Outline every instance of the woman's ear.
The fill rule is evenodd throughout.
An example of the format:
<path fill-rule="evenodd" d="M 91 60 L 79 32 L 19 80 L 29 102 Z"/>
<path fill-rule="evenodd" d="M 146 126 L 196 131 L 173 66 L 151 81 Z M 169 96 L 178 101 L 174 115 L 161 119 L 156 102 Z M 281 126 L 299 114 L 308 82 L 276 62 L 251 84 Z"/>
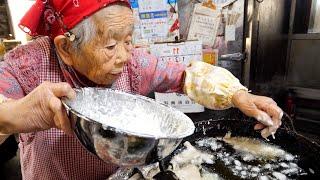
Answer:
<path fill-rule="evenodd" d="M 56 50 L 60 57 L 63 62 L 68 65 L 71 66 L 73 65 L 73 59 L 71 43 L 64 35 L 60 35 L 54 38 L 54 44 L 56 48 Z"/>

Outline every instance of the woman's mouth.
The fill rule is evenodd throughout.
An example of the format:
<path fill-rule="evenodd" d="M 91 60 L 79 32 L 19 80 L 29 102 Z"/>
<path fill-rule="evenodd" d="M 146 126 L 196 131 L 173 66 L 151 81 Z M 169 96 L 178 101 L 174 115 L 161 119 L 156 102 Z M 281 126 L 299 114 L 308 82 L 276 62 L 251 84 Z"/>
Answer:
<path fill-rule="evenodd" d="M 122 73 L 122 71 L 117 71 L 119 72 L 111 72 L 110 71 L 109 76 L 111 76 L 112 79 L 118 78 Z"/>
<path fill-rule="evenodd" d="M 123 71 L 119 71 L 117 72 L 112 72 L 109 74 L 116 76 L 120 75 L 122 72 Z"/>
<path fill-rule="evenodd" d="M 122 73 L 122 69 L 116 69 L 118 70 L 113 70 L 108 74 L 117 75 L 118 75 Z"/>

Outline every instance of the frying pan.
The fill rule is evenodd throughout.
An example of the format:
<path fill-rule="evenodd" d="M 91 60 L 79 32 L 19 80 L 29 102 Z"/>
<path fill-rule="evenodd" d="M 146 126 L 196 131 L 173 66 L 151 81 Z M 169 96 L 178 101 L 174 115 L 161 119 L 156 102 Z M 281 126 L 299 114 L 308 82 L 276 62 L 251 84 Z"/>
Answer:
<path fill-rule="evenodd" d="M 211 111 L 204 114 L 188 114 L 195 122 L 195 133 L 188 137 L 184 138 L 179 147 L 170 155 L 160 162 L 160 169 L 168 169 L 170 160 L 183 149 L 183 142 L 188 141 L 193 145 L 199 140 L 210 137 L 223 137 L 228 131 L 232 132 L 232 136 L 239 136 L 260 139 L 264 141 L 259 132 L 252 129 L 256 123 L 256 120 L 246 116 L 237 110 L 229 110 L 227 111 Z M 282 120 L 282 125 L 278 130 L 276 134 L 276 139 L 270 138 L 268 144 L 273 144 L 290 153 L 298 156 L 298 166 L 302 168 L 308 174 L 306 175 L 297 177 L 294 179 L 319 179 L 316 177 L 320 177 L 320 145 L 313 141 L 297 133 L 289 116 L 285 114 Z M 162 179 L 166 180 L 175 179 L 172 174 L 165 170 L 165 173 L 161 172 L 156 175 L 154 179 Z M 213 169 L 210 169 L 226 179 L 240 179 L 240 177 L 235 176 L 228 172 L 218 172 Z M 142 174 L 137 168 L 129 171 L 131 175 L 138 173 Z M 309 172 L 312 168 L 313 173 Z M 126 174 L 123 171 L 122 174 Z"/>
<path fill-rule="evenodd" d="M 301 135 L 295 131 L 292 120 L 286 113 L 282 120 L 283 124 L 278 130 L 276 134 L 276 139 L 270 138 L 268 143 L 276 145 L 280 147 L 284 150 L 294 155 L 298 155 L 298 166 L 302 168 L 307 174 L 307 175 L 296 177 L 296 179 L 314 179 L 320 176 L 320 145 L 313 141 Z M 232 136 L 239 136 L 260 139 L 265 142 L 258 131 L 254 131 L 253 128 L 256 122 L 253 118 L 243 116 L 241 120 L 237 118 L 233 118 L 229 117 L 227 118 L 212 119 L 195 122 L 196 130 L 194 134 L 184 139 L 183 141 L 189 141 L 193 145 L 195 145 L 195 142 L 202 139 L 210 137 L 222 137 L 228 132 L 232 132 Z M 160 164 L 161 168 L 166 169 L 169 167 L 171 158 L 175 155 L 181 151 L 182 145 L 176 149 L 173 154 L 163 160 Z M 218 172 L 218 174 L 226 179 L 240 179 L 240 177 L 235 176 L 230 172 Z M 168 179 L 168 174 L 162 173 L 157 175 L 157 179 Z M 215 172 L 214 167 L 212 167 L 211 171 Z M 311 168 L 313 171 L 313 173 L 309 172 Z"/>

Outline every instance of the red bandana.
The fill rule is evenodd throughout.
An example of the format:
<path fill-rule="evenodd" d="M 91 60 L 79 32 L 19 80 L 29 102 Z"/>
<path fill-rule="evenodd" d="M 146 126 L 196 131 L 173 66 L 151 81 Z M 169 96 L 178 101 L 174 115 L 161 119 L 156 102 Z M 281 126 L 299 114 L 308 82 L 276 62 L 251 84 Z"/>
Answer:
<path fill-rule="evenodd" d="M 74 27 L 84 19 L 104 7 L 108 6 L 113 3 L 122 2 L 130 8 L 130 3 L 126 0 L 36 0 L 35 4 L 33 5 L 20 21 L 19 25 L 22 30 L 32 36 L 43 35 L 48 36 L 52 39 L 57 36 L 63 34 L 67 32 Z"/>

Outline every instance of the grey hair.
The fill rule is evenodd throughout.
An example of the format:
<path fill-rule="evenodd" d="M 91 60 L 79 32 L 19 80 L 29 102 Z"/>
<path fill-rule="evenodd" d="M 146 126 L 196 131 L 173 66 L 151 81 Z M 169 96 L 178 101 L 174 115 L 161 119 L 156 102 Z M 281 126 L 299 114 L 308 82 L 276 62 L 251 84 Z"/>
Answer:
<path fill-rule="evenodd" d="M 83 45 L 89 42 L 95 37 L 97 33 L 97 29 L 96 25 L 94 21 L 94 17 L 99 16 L 97 17 L 104 18 L 108 18 L 109 15 L 113 13 L 111 12 L 128 6 L 125 6 L 121 3 L 117 3 L 115 4 L 107 7 L 102 9 L 103 10 L 98 11 L 91 16 L 85 19 L 77 25 L 72 29 L 71 30 L 71 34 L 72 32 L 75 36 L 76 37 L 74 41 L 72 41 L 72 45 L 74 49 L 78 49 L 82 47 L 83 47 Z"/>
<path fill-rule="evenodd" d="M 74 41 L 72 41 L 72 45 L 74 49 L 78 49 L 82 47 L 82 45 L 87 43 L 91 41 L 90 40 L 96 36 L 96 26 L 93 20 L 93 19 L 92 15 L 91 17 L 85 19 L 73 28 L 71 31 L 75 36 L 76 37 Z"/>

